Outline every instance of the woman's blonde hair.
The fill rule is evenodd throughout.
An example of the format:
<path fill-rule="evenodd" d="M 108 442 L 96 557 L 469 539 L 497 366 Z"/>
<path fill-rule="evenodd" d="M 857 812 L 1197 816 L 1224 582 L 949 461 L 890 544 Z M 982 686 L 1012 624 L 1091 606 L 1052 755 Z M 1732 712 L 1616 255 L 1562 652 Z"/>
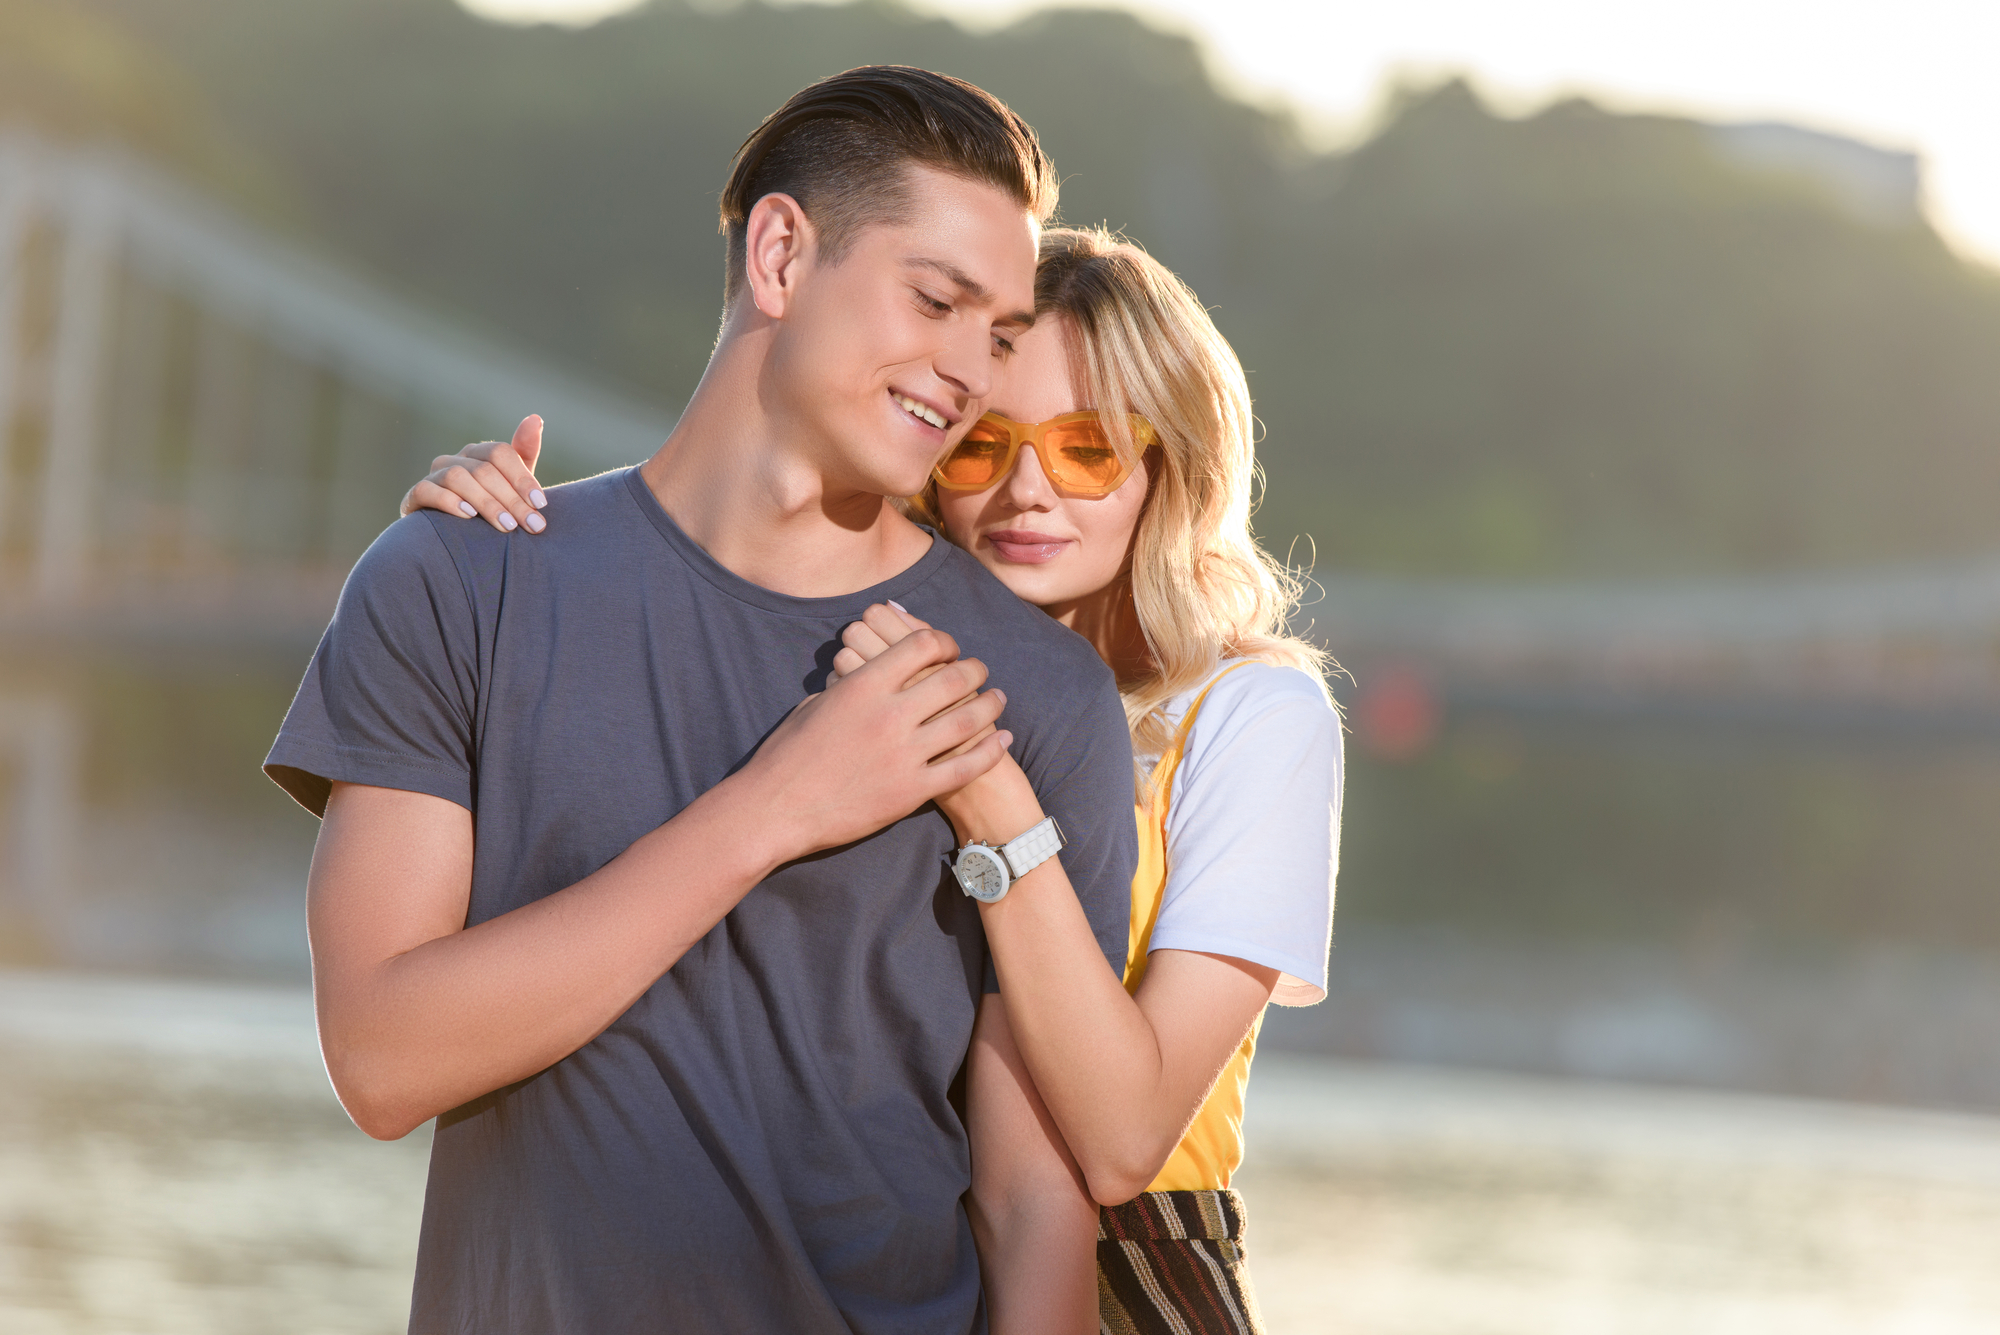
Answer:
<path fill-rule="evenodd" d="M 1142 414 L 1158 431 L 1158 461 L 1137 530 L 1129 576 L 1137 614 L 1152 659 L 1148 672 L 1119 682 L 1136 755 L 1159 755 L 1172 740 L 1163 706 L 1202 681 L 1223 659 L 1240 658 L 1299 668 L 1322 680 L 1330 660 L 1323 650 L 1289 631 L 1304 581 L 1257 546 L 1249 526 L 1258 474 L 1253 441 L 1254 421 L 1245 374 L 1234 352 L 1186 284 L 1139 247 L 1105 230 L 1062 228 L 1043 232 L 1036 283 L 1036 314 L 1066 318 L 1075 338 L 1071 351 L 1092 406 L 1106 413 L 1123 449 L 1133 449 L 1124 413 Z M 935 481 L 911 505 L 926 520 L 935 517 Z"/>

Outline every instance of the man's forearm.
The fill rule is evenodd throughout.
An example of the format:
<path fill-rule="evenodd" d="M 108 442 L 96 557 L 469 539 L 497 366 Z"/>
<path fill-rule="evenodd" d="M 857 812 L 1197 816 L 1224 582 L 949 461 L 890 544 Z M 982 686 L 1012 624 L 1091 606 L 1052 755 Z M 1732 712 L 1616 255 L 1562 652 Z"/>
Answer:
<path fill-rule="evenodd" d="M 758 845 L 751 833 L 771 825 L 754 817 L 761 797 L 733 780 L 711 791 L 588 878 L 512 912 L 462 931 L 464 896 L 458 898 L 456 922 L 435 921 L 435 934 L 407 923 L 386 925 L 370 950 L 365 915 L 394 915 L 393 890 L 400 876 L 424 877 L 430 861 L 459 853 L 438 843 L 463 839 L 463 867 L 471 867 L 469 815 L 455 831 L 383 829 L 384 815 L 398 796 L 376 788 L 336 791 L 322 835 L 322 853 L 367 831 L 372 848 L 316 856 L 310 899 L 317 1007 L 326 1062 L 343 1103 L 362 1130 L 381 1138 L 399 1137 L 437 1114 L 549 1067 L 600 1034 L 791 852 Z M 387 944 L 398 926 L 422 944 L 404 950 Z"/>
<path fill-rule="evenodd" d="M 968 1209 L 979 1253 L 992 1335 L 1085 1335 L 1098 1329 L 1095 1254 L 1098 1213 L 1010 1035 L 1007 1011 L 996 995 L 982 998 L 968 1060 L 966 1101 L 973 1170 Z"/>
<path fill-rule="evenodd" d="M 989 1335 L 1088 1335 L 1098 1329 L 1096 1258 L 1098 1211 L 1079 1190 L 1072 1201 L 1019 1202 L 1013 1212 L 998 1216 L 985 1212 L 981 1200 L 973 1203 L 974 1225 L 989 1316 Z"/>

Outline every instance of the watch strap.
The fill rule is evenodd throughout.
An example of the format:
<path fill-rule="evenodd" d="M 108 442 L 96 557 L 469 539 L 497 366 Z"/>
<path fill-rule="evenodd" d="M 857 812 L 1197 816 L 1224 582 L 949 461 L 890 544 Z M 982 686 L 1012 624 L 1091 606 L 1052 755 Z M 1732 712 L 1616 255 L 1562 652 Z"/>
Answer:
<path fill-rule="evenodd" d="M 1011 878 L 1017 880 L 1061 851 L 1066 846 L 1066 841 L 1054 817 L 1048 816 L 1025 832 L 1001 847 L 999 851 L 1008 866 Z"/>

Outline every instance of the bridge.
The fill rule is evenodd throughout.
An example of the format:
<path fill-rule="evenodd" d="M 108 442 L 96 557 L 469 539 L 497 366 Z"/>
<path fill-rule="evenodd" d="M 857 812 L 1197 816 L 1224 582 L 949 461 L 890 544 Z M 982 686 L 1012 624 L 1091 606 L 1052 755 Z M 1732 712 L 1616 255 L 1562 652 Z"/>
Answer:
<path fill-rule="evenodd" d="M 1317 634 L 1356 676 L 1356 722 L 1366 742 L 1372 728 L 1386 753 L 1420 750 L 1447 708 L 1590 726 L 1648 724 L 1813 736 L 1820 739 L 1931 744 L 2000 741 L 2000 557 L 1871 569 L 1681 581 L 1501 583 L 1322 574 L 1322 597 L 1309 610 Z"/>
<path fill-rule="evenodd" d="M 385 509 L 440 447 L 505 434 L 530 410 L 548 418 L 559 460 L 590 469 L 645 457 L 671 427 L 671 416 L 459 330 L 208 203 L 145 165 L 107 149 L 58 149 L 19 132 L 0 135 L 0 443 L 0 634 L 10 641 L 101 637 L 210 644 L 317 635 L 343 572 L 390 515 Z"/>
<path fill-rule="evenodd" d="M 23 131 L 0 131 L 0 795 L 12 817 L 0 831 L 0 916 L 54 922 L 74 885 L 87 826 L 82 773 L 91 738 L 111 725 L 93 717 L 86 680 L 95 666 L 178 660 L 179 670 L 229 676 L 251 661 L 293 679 L 327 620 L 345 570 L 393 515 L 397 496 L 441 448 L 507 433 L 530 410 L 550 421 L 554 465 L 581 473 L 646 457 L 671 428 L 672 415 L 460 330 L 308 251 L 235 217 L 144 164 L 107 148 L 57 147 Z"/>

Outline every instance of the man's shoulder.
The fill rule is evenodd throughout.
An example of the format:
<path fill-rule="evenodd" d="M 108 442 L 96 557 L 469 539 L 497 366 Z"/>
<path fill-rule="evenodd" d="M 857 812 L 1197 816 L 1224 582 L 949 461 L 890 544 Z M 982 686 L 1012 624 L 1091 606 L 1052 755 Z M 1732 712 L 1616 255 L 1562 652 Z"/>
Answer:
<path fill-rule="evenodd" d="M 420 589 L 439 580 L 455 578 L 458 568 L 442 525 L 452 522 L 446 517 L 429 511 L 420 511 L 398 518 L 376 537 L 349 572 L 342 600 L 360 596 L 375 597 Z"/>
<path fill-rule="evenodd" d="M 517 543 L 528 549 L 539 543 L 552 548 L 586 542 L 602 534 L 607 525 L 636 516 L 627 479 L 632 469 L 622 468 L 576 481 L 554 485 L 545 489 L 548 529 L 540 534 L 501 531 L 482 519 L 468 519 L 425 509 L 413 517 L 428 521 L 446 547 L 478 560 L 509 551 Z"/>
<path fill-rule="evenodd" d="M 1001 663 L 1036 674 L 1056 673 L 1078 683 L 1110 682 L 1111 673 L 1090 642 L 1012 592 L 967 553 L 952 547 L 940 569 L 950 614 L 934 623 L 951 632 L 965 650 L 996 668 Z"/>
<path fill-rule="evenodd" d="M 548 528 L 542 533 L 502 532 L 487 522 L 424 509 L 397 522 L 378 539 L 378 545 L 395 537 L 397 550 L 428 542 L 427 559 L 450 561 L 476 598 L 498 591 L 504 572 L 511 572 L 517 585 L 525 575 L 531 584 L 537 571 L 544 578 L 559 578 L 562 571 L 573 569 L 601 579 L 602 563 L 596 557 L 605 543 L 626 540 L 642 523 L 625 481 L 632 469 L 626 468 L 546 488 Z M 412 523 L 425 526 L 433 537 L 404 536 L 397 531 Z"/>
<path fill-rule="evenodd" d="M 574 515 L 585 518 L 628 509 L 631 505 L 631 491 L 636 470 L 635 466 L 624 466 L 578 480 L 547 487 L 548 512 Z"/>

